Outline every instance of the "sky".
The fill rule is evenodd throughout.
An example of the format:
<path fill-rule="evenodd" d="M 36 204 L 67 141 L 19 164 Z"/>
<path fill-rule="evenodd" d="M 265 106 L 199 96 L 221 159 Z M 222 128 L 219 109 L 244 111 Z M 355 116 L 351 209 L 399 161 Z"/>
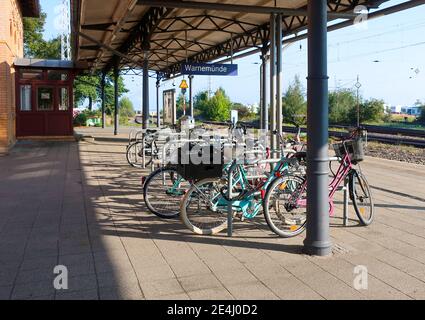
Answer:
<path fill-rule="evenodd" d="M 344 88 L 353 89 L 358 77 L 361 85 L 360 92 L 365 99 L 375 98 L 382 99 L 389 105 L 412 105 L 418 100 L 425 101 L 425 19 L 425 4 L 412 9 L 369 21 L 360 28 L 354 26 L 328 33 L 328 70 L 330 90 Z M 235 77 L 219 77 L 195 76 L 193 86 L 194 94 L 202 90 L 208 90 L 209 86 L 213 91 L 222 86 L 233 101 L 248 104 L 258 103 L 260 99 L 260 55 L 254 55 L 247 58 L 234 61 L 239 65 L 239 75 Z M 297 75 L 306 89 L 307 65 L 307 43 L 305 39 L 284 48 L 283 59 L 283 90 L 285 91 Z M 42 10 L 47 13 L 47 21 L 44 35 L 46 39 L 56 36 L 58 32 L 54 22 L 57 17 L 55 9 L 61 0 L 41 0 Z M 142 76 L 125 76 L 125 84 L 130 91 L 127 95 L 133 102 L 137 111 L 141 109 Z M 155 81 L 153 78 L 150 84 L 150 110 L 156 110 L 156 96 Z M 173 81 L 161 82 L 161 90 L 173 88 Z M 380 7 L 382 8 L 404 2 L 400 0 L 392 0 Z M 174 84 L 178 87 L 182 78 L 177 78 Z"/>

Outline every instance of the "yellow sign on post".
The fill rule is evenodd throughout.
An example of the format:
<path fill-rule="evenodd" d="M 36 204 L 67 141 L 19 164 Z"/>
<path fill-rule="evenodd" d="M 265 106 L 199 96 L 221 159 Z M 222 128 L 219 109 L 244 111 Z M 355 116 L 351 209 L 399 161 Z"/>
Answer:
<path fill-rule="evenodd" d="M 180 85 L 180 89 L 188 89 L 189 87 L 186 80 L 182 80 L 181 84 Z"/>

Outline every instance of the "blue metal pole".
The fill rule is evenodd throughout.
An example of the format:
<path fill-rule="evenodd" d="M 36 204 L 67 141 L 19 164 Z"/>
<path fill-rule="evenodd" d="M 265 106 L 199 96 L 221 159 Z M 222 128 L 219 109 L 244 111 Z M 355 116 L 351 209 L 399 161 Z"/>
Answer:
<path fill-rule="evenodd" d="M 266 131 L 267 132 L 269 128 L 269 118 L 267 92 L 267 52 L 268 48 L 266 44 L 264 46 L 263 44 L 263 49 L 261 57 L 262 62 L 261 69 L 261 88 L 262 94 L 261 115 L 262 115 L 261 120 L 262 122 L 261 129 Z"/>
<path fill-rule="evenodd" d="M 149 117 L 150 117 L 149 113 L 150 109 L 149 104 L 149 67 L 148 52 L 146 48 L 145 50 L 143 64 L 143 99 L 142 103 L 143 113 L 143 124 L 142 128 L 145 129 L 149 127 Z"/>
<path fill-rule="evenodd" d="M 194 76 L 193 75 L 189 75 L 189 103 L 190 115 L 193 119 L 194 117 L 194 112 L 193 89 L 193 80 Z"/>
<path fill-rule="evenodd" d="M 273 133 L 276 129 L 276 15 L 271 13 L 270 22 L 270 135 L 271 149 L 274 150 L 276 149 L 276 135 Z M 273 156 L 275 153 L 273 150 Z"/>
<path fill-rule="evenodd" d="M 307 153 L 307 179 L 308 183 L 307 192 L 307 235 L 303 245 L 307 254 L 322 256 L 330 254 L 332 247 L 329 234 L 329 212 L 328 189 L 329 180 L 328 175 L 329 171 L 328 138 L 328 88 L 327 61 L 327 0 L 308 0 L 308 87 L 307 132 L 308 136 Z"/>
<path fill-rule="evenodd" d="M 161 124 L 160 117 L 160 100 L 159 102 L 160 96 L 160 78 L 159 74 L 157 74 L 156 89 L 156 107 L 157 111 L 156 122 L 158 128 L 160 128 Z"/>
<path fill-rule="evenodd" d="M 119 89 L 118 85 L 119 75 L 119 64 L 118 59 L 115 63 L 114 68 L 114 135 L 118 135 L 119 117 Z"/>
<path fill-rule="evenodd" d="M 276 26 L 276 70 L 277 76 L 276 85 L 277 107 L 276 124 L 277 130 L 280 136 L 283 134 L 283 112 L 282 89 L 282 67 L 283 53 L 282 42 L 283 38 L 282 25 L 283 16 L 280 14 L 277 15 Z M 275 143 L 278 144 L 278 141 Z M 279 146 L 276 147 L 279 149 Z"/>
<path fill-rule="evenodd" d="M 101 103 L 102 121 L 102 129 L 106 128 L 105 127 L 106 118 L 105 109 L 106 99 L 105 95 L 105 91 L 106 73 L 104 72 L 102 73 L 101 88 Z"/>

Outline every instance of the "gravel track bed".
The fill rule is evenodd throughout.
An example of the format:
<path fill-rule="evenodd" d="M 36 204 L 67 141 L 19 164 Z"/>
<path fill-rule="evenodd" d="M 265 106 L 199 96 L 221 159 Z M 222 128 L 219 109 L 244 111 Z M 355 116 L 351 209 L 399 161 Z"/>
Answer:
<path fill-rule="evenodd" d="M 365 155 L 373 157 L 399 161 L 418 164 L 425 165 L 425 148 L 418 148 L 405 146 L 395 145 L 386 144 L 373 142 L 369 142 L 367 147 L 365 150 Z"/>

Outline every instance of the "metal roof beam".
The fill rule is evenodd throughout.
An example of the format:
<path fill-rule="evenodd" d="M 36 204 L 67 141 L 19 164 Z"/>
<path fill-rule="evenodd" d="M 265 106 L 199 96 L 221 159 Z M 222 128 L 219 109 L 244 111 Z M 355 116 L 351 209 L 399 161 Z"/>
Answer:
<path fill-rule="evenodd" d="M 278 7 L 255 6 L 249 5 L 224 4 L 222 3 L 213 3 L 190 1 L 162 0 L 138 0 L 137 5 L 145 5 L 155 7 L 178 8 L 184 9 L 205 10 L 225 11 L 241 13 L 268 14 L 276 13 L 277 14 L 282 14 L 286 16 L 307 16 L 307 10 L 301 9 L 293 9 Z M 338 19 L 352 19 L 354 18 L 359 14 L 351 13 L 328 12 L 328 17 Z"/>
<path fill-rule="evenodd" d="M 114 26 L 117 24 L 114 22 L 107 22 L 109 23 L 91 24 L 83 25 L 82 24 L 81 29 L 88 30 L 95 30 L 104 31 L 112 26 Z M 112 30 L 107 30 L 110 31 Z"/>
<path fill-rule="evenodd" d="M 139 63 L 127 55 L 122 53 L 103 43 L 99 41 L 88 35 L 81 32 L 78 32 L 79 35 L 89 41 L 98 45 L 98 46 L 103 48 L 109 51 L 114 54 L 114 55 L 129 61 L 130 62 L 137 64 Z"/>
<path fill-rule="evenodd" d="M 132 29 L 128 39 L 122 44 L 118 50 L 120 52 L 128 53 L 138 45 L 142 45 L 149 44 L 152 33 L 158 24 L 162 19 L 168 15 L 169 11 L 168 9 L 151 8 L 144 16 L 137 26 Z M 111 59 L 104 68 L 105 71 L 109 70 L 113 67 Z"/>

